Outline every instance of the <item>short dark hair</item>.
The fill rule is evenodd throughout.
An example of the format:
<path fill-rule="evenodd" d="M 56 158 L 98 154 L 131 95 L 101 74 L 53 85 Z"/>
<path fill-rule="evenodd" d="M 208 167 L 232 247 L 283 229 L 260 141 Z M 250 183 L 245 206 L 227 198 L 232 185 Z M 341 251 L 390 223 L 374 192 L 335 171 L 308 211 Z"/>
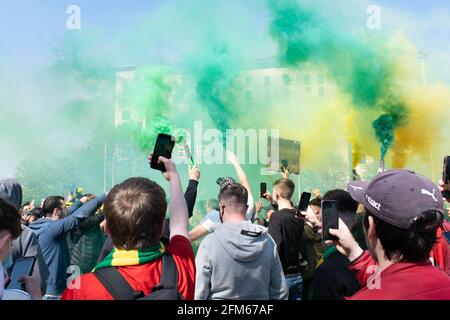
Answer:
<path fill-rule="evenodd" d="M 21 222 L 21 218 L 17 209 L 10 203 L 4 199 L 0 197 L 0 230 L 7 230 L 11 235 L 13 240 L 19 237 L 22 231 Z"/>
<path fill-rule="evenodd" d="M 33 208 L 30 213 L 31 213 L 32 216 L 36 217 L 36 219 L 39 219 L 43 217 L 44 216 L 43 209 L 39 207 L 35 208 Z"/>
<path fill-rule="evenodd" d="M 276 188 L 280 195 L 283 199 L 290 200 L 292 197 L 295 189 L 295 185 L 293 181 L 289 179 L 286 179 L 282 178 L 275 181 L 274 186 Z"/>
<path fill-rule="evenodd" d="M 363 222 L 366 230 L 368 229 L 368 216 L 373 217 L 376 232 L 379 239 L 384 250 L 386 257 L 390 260 L 395 258 L 402 262 L 419 263 L 425 262 L 429 257 L 430 252 L 437 239 L 436 231 L 441 225 L 443 221 L 443 217 L 441 213 L 433 210 L 425 212 L 419 215 L 411 227 L 407 230 L 394 226 L 378 218 L 366 210 Z"/>
<path fill-rule="evenodd" d="M 335 189 L 329 191 L 325 193 L 322 199 L 323 200 L 333 200 L 337 201 L 337 208 L 340 213 L 347 213 L 356 214 L 356 213 L 358 206 L 358 202 L 353 199 L 350 194 L 350 193 L 344 190 L 340 189 Z"/>
<path fill-rule="evenodd" d="M 246 188 L 240 184 L 229 184 L 231 185 L 227 185 L 222 189 L 220 190 L 219 197 L 219 202 L 224 201 L 230 202 L 232 206 L 245 207 L 247 206 L 248 198 L 248 192 Z"/>
<path fill-rule="evenodd" d="M 321 207 L 321 204 L 322 198 L 319 196 L 315 198 L 310 201 L 309 205 L 314 206 Z"/>
<path fill-rule="evenodd" d="M 54 209 L 61 209 L 63 206 L 62 202 L 64 202 L 64 197 L 60 196 L 50 196 L 45 199 L 42 207 L 43 211 L 43 213 L 45 216 L 49 215 L 53 213 Z"/>
<path fill-rule="evenodd" d="M 130 250 L 143 248 L 155 245 L 159 242 L 167 208 L 166 194 L 162 187 L 155 182 L 145 178 L 136 177 L 128 179 L 113 188 L 108 195 L 104 205 L 104 210 L 108 228 L 110 232 L 113 244 L 120 249 Z"/>

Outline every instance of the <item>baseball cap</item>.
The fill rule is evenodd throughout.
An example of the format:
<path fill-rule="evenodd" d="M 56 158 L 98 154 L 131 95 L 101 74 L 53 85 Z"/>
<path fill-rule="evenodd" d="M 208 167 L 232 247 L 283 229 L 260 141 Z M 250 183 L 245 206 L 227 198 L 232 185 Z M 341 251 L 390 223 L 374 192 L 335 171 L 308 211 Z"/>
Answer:
<path fill-rule="evenodd" d="M 234 184 L 238 184 L 237 183 L 232 177 L 223 178 L 225 177 L 219 177 L 216 181 L 216 182 L 220 187 L 221 190 L 228 185 Z"/>
<path fill-rule="evenodd" d="M 395 169 L 386 171 L 378 175 L 371 182 L 361 181 L 354 181 L 348 184 L 347 189 L 353 199 L 364 205 L 367 210 L 378 218 L 390 224 L 403 229 L 409 229 L 413 223 L 421 213 L 433 210 L 439 212 L 444 216 L 443 204 L 443 200 L 440 192 L 438 186 L 425 177 L 410 170 L 404 169 Z"/>

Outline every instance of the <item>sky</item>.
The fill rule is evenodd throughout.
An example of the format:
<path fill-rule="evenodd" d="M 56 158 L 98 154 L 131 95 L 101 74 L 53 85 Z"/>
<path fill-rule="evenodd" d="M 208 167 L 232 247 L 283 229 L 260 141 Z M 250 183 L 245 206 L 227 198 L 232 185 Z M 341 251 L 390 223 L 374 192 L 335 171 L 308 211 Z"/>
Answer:
<path fill-rule="evenodd" d="M 187 2 L 180 0 L 132 0 L 126 1 L 110 0 L 0 0 L 0 72 L 17 68 L 35 73 L 53 62 L 55 45 L 67 31 L 66 22 L 68 15 L 66 11 L 69 5 L 78 5 L 81 10 L 81 25 L 83 32 L 93 32 L 107 36 L 118 34 L 146 15 L 157 12 L 167 5 L 172 5 L 184 10 Z M 450 83 L 450 66 L 445 62 L 450 52 L 450 5 L 448 0 L 396 0 L 375 0 L 371 1 L 360 0 L 365 3 L 379 5 L 382 10 L 382 28 L 401 31 L 407 34 L 419 49 L 430 54 L 427 63 L 429 81 L 442 81 Z M 239 4 L 244 12 L 252 13 L 252 23 L 259 24 L 254 26 L 256 30 L 262 30 L 260 35 L 255 30 L 255 37 L 259 36 L 267 30 L 267 23 L 264 0 L 216 0 L 223 6 L 227 3 L 233 3 L 233 9 Z M 14 142 L 3 140 L 0 133 L 0 150 L 4 150 L 0 159 L 0 176 L 11 176 L 19 157 L 16 150 L 11 146 Z M 121 65 L 133 65 L 145 62 L 146 57 L 144 55 L 133 60 L 116 61 Z M 333 1 L 323 0 L 324 5 L 333 6 Z M 159 51 L 161 55 L 168 55 L 168 49 Z M 7 157 L 2 155 L 10 152 L 15 153 Z M 212 0 L 202 0 L 211 4 Z M 203 15 L 199 9 L 199 18 Z"/>

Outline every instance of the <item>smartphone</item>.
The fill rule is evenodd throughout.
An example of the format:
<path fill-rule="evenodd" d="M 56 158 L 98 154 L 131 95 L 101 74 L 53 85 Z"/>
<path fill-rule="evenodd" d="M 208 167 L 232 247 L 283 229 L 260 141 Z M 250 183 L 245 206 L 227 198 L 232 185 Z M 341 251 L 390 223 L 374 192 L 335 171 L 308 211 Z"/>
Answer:
<path fill-rule="evenodd" d="M 164 172 L 166 171 L 164 164 L 158 162 L 158 158 L 161 156 L 170 159 L 171 157 L 175 142 L 175 138 L 170 135 L 160 133 L 157 138 L 154 149 L 152 159 L 150 165 L 151 168 L 157 170 Z"/>
<path fill-rule="evenodd" d="M 450 156 L 445 156 L 443 164 L 443 168 L 442 179 L 445 185 L 450 184 Z"/>
<path fill-rule="evenodd" d="M 444 191 L 442 191 L 442 195 L 446 198 L 450 198 L 450 156 L 446 156 L 444 159 L 442 175 L 442 179 L 444 183 Z"/>
<path fill-rule="evenodd" d="M 284 159 L 282 160 L 281 161 L 283 169 L 288 169 L 288 160 Z"/>
<path fill-rule="evenodd" d="M 446 240 L 449 245 L 450 243 L 450 231 L 446 232 L 443 232 L 442 235 Z"/>
<path fill-rule="evenodd" d="M 11 289 L 24 290 L 23 284 L 18 281 L 22 276 L 31 276 L 33 272 L 34 265 L 36 261 L 36 257 L 32 256 L 33 257 L 28 257 L 20 258 L 16 260 L 12 270 L 9 283 L 6 289 Z"/>
<path fill-rule="evenodd" d="M 298 204 L 297 212 L 298 214 L 303 211 L 306 211 L 309 205 L 309 204 L 311 197 L 311 193 L 307 192 L 303 192 L 299 201 L 299 206 Z"/>
<path fill-rule="evenodd" d="M 261 183 L 260 184 L 260 197 L 263 198 L 264 198 L 264 194 L 267 192 L 267 184 L 263 182 Z"/>
<path fill-rule="evenodd" d="M 339 217 L 337 207 L 337 201 L 328 200 L 324 200 L 321 202 L 322 216 L 323 233 L 322 237 L 323 241 L 332 240 L 337 240 L 337 238 L 329 233 L 329 229 L 338 229 L 339 225 Z"/>

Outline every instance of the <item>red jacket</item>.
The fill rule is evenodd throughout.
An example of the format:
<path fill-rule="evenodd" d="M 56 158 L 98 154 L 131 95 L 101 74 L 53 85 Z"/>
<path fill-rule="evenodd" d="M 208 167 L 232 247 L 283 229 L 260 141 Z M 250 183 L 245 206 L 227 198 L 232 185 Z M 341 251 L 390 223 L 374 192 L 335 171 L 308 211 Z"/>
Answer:
<path fill-rule="evenodd" d="M 450 277 L 446 274 L 435 267 L 429 262 L 421 264 L 413 263 L 396 263 L 383 270 L 377 281 L 374 275 L 377 269 L 377 264 L 371 257 L 368 251 L 365 251 L 361 257 L 349 265 L 349 269 L 354 272 L 358 280 L 363 288 L 350 298 L 352 300 L 450 300 Z M 369 290 L 368 286 L 373 288 Z"/>
<path fill-rule="evenodd" d="M 436 264 L 440 269 L 444 271 L 450 276 L 450 245 L 447 241 L 442 235 L 442 233 L 450 231 L 450 222 L 444 221 L 443 225 L 438 229 L 437 234 L 438 241 L 433 247 L 432 252 L 432 256 L 435 260 Z"/>
<path fill-rule="evenodd" d="M 174 258 L 178 271 L 178 290 L 186 300 L 193 300 L 195 288 L 195 262 L 194 253 L 190 241 L 186 238 L 182 236 L 174 236 L 166 250 L 171 253 Z M 161 258 L 152 262 L 142 265 L 118 267 L 119 272 L 123 275 L 132 288 L 136 291 L 143 291 L 147 296 L 159 282 L 162 268 L 162 260 Z M 96 277 L 92 273 L 88 273 L 79 278 L 79 284 L 78 288 L 66 289 L 62 295 L 61 300 L 112 300 L 113 298 Z"/>

